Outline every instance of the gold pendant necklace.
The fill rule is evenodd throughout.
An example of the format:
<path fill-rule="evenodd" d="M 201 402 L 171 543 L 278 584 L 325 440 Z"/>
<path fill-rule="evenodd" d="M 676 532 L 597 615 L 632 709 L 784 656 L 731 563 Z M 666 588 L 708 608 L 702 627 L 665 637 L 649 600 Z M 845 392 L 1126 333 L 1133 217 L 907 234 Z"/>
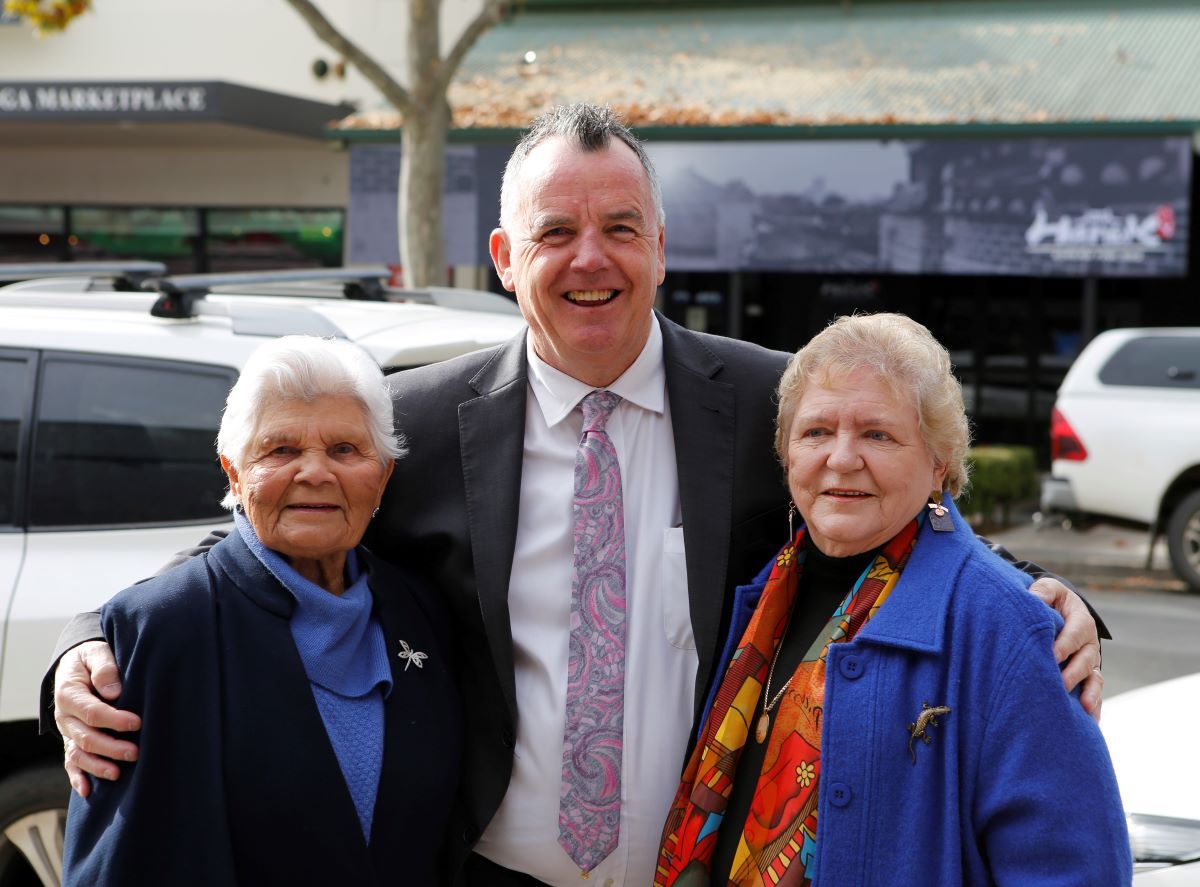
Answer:
<path fill-rule="evenodd" d="M 790 623 L 791 613 L 789 612 L 788 619 L 775 650 L 764 689 L 763 696 L 764 703 L 763 710 L 756 724 L 755 735 L 757 742 L 761 744 L 766 740 L 770 727 L 770 714 L 788 687 L 794 675 L 790 676 L 779 689 L 774 697 L 770 697 L 770 688 L 775 668 L 779 658 Z"/>

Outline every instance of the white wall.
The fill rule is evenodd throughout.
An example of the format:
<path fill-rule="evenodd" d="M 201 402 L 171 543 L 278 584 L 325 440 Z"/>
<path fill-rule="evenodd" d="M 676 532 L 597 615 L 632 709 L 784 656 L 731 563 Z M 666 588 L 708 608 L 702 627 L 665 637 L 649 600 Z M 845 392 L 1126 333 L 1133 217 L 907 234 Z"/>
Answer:
<path fill-rule="evenodd" d="M 93 0 L 93 10 L 76 19 L 65 33 L 38 38 L 27 25 L 0 26 L 0 80 L 222 80 L 330 102 L 353 101 L 365 110 L 381 105 L 378 93 L 353 70 L 342 80 L 330 75 L 320 81 L 310 72 L 313 61 L 320 58 L 332 64 L 338 57 L 317 39 L 285 0 Z M 408 0 L 317 0 L 318 5 L 336 26 L 396 76 L 402 76 Z M 443 0 L 442 20 L 443 46 L 448 45 L 479 7 L 482 0 Z"/>

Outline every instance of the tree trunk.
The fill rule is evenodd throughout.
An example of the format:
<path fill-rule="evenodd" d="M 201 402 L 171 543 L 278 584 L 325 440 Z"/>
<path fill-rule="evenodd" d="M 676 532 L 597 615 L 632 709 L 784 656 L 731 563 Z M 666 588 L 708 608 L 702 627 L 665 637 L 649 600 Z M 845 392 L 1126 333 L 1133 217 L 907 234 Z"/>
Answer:
<path fill-rule="evenodd" d="M 402 160 L 399 187 L 400 254 L 406 286 L 419 287 L 447 284 L 447 266 L 444 249 L 442 191 L 443 175 L 443 158 L 450 115 L 449 104 L 443 99 L 434 102 L 425 112 L 405 118 L 401 132 Z"/>
<path fill-rule="evenodd" d="M 319 39 L 349 60 L 402 115 L 399 199 L 400 255 L 406 286 L 438 285 L 447 283 L 442 217 L 443 153 L 452 116 L 447 97 L 450 81 L 469 49 L 500 18 L 507 5 L 506 0 L 484 0 L 478 13 L 467 25 L 446 57 L 440 56 L 440 13 L 442 0 L 406 0 L 409 14 L 406 38 L 406 88 L 332 25 L 312 0 L 287 0 Z"/>

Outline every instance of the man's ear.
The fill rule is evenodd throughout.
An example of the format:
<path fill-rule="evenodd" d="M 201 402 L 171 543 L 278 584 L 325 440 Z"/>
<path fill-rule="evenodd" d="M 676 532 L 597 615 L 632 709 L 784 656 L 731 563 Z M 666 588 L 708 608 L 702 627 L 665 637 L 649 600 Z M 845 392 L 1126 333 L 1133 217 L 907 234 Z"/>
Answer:
<path fill-rule="evenodd" d="M 505 289 L 510 292 L 515 292 L 515 284 L 512 276 L 510 246 L 506 232 L 499 227 L 493 230 L 489 238 L 489 251 L 498 276 Z"/>
<path fill-rule="evenodd" d="M 661 286 L 665 279 L 665 225 L 660 225 L 657 241 L 658 270 L 656 284 Z"/>

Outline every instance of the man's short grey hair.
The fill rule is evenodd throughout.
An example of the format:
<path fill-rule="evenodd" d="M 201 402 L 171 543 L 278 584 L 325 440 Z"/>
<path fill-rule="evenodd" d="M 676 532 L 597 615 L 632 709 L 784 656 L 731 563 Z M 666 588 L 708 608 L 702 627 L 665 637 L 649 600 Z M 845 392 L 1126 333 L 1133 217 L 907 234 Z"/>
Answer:
<path fill-rule="evenodd" d="M 527 157 L 539 144 L 553 137 L 560 137 L 583 152 L 595 152 L 607 149 L 614 138 L 628 146 L 636 155 L 646 174 L 651 189 L 657 222 L 661 226 L 666 223 L 660 184 L 652 163 L 642 143 L 609 107 L 585 103 L 554 106 L 534 120 L 514 149 L 506 165 L 501 190 L 500 221 L 503 226 L 520 172 Z"/>
<path fill-rule="evenodd" d="M 808 385 L 836 382 L 859 369 L 869 369 L 890 388 L 898 399 L 911 402 L 916 411 L 923 440 L 938 464 L 947 467 L 942 489 L 956 498 L 968 481 L 968 468 L 965 458 L 970 442 L 970 428 L 964 407 L 961 386 L 955 377 L 948 352 L 923 325 L 900 313 L 840 316 L 793 356 L 779 383 L 775 451 L 785 467 L 793 417 Z"/>
<path fill-rule="evenodd" d="M 363 349 L 349 341 L 294 335 L 271 340 L 258 348 L 250 357 L 227 398 L 217 438 L 217 452 L 240 471 L 267 409 L 291 400 L 311 401 L 324 396 L 352 396 L 360 402 L 371 442 L 382 464 L 404 455 L 404 440 L 394 429 L 392 401 L 381 369 Z M 232 511 L 238 501 L 230 489 L 221 503 Z"/>

